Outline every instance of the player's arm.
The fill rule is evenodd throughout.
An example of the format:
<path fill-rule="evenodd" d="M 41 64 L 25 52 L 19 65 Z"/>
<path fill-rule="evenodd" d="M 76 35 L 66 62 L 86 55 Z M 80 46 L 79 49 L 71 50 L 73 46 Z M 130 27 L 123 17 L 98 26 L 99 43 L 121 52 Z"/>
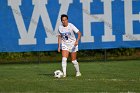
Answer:
<path fill-rule="evenodd" d="M 58 35 L 58 52 L 60 52 L 60 48 L 61 40 L 61 35 Z"/>
<path fill-rule="evenodd" d="M 77 46 L 79 41 L 81 38 L 81 32 L 79 31 L 77 32 L 78 36 L 75 43 L 75 46 Z"/>

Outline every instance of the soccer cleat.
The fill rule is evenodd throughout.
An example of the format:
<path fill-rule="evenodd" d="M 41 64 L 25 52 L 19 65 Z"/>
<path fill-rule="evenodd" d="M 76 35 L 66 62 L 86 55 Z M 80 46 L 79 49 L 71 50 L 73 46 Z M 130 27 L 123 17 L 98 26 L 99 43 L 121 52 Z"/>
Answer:
<path fill-rule="evenodd" d="M 64 79 L 66 76 L 67 75 L 63 75 Z"/>
<path fill-rule="evenodd" d="M 82 75 L 80 74 L 82 73 L 78 72 L 76 73 L 76 77 L 78 77 Z"/>

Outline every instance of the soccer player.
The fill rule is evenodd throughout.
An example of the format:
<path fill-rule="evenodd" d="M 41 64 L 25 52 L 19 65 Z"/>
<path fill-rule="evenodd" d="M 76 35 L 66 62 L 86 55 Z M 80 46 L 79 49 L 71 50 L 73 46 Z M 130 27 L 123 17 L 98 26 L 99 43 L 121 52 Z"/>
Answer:
<path fill-rule="evenodd" d="M 71 54 L 71 59 L 76 71 L 76 77 L 81 76 L 81 74 L 79 68 L 79 64 L 78 64 L 76 56 L 77 56 L 78 47 L 78 43 L 81 37 L 81 33 L 73 24 L 68 22 L 68 16 L 64 14 L 61 15 L 61 20 L 62 24 L 59 26 L 58 33 L 58 51 L 59 53 L 62 46 L 62 65 L 63 75 L 64 73 L 63 77 L 66 77 L 66 71 L 67 63 L 67 59 L 69 55 L 70 52 Z M 75 36 L 75 33 L 78 34 L 78 38 L 76 40 Z"/>

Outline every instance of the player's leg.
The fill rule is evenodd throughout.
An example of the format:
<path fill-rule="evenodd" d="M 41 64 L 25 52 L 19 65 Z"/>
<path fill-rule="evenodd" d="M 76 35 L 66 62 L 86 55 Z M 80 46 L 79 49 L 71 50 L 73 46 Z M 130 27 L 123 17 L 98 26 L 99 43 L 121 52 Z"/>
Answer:
<path fill-rule="evenodd" d="M 66 50 L 62 50 L 62 68 L 64 76 L 62 77 L 66 77 L 66 73 L 67 63 L 67 59 L 69 55 L 69 52 Z"/>
<path fill-rule="evenodd" d="M 76 71 L 76 76 L 81 76 L 81 74 L 79 68 L 79 63 L 77 61 L 77 57 L 76 59 L 77 55 L 77 52 L 72 52 L 71 55 L 71 59 Z"/>

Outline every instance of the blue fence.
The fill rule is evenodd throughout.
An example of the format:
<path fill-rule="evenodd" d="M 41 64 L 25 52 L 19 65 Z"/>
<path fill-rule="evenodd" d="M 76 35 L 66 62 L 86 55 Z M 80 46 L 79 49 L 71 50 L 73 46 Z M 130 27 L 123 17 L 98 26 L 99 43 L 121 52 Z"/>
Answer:
<path fill-rule="evenodd" d="M 79 49 L 97 49 L 120 48 L 129 48 L 140 47 L 140 0 L 0 0 L 0 52 L 12 52 L 35 51 L 50 51 L 57 50 L 57 38 L 56 34 L 58 30 L 58 26 L 61 24 L 60 17 L 61 14 L 68 14 L 69 18 L 69 22 L 73 23 L 82 33 L 82 37 L 79 43 Z"/>

